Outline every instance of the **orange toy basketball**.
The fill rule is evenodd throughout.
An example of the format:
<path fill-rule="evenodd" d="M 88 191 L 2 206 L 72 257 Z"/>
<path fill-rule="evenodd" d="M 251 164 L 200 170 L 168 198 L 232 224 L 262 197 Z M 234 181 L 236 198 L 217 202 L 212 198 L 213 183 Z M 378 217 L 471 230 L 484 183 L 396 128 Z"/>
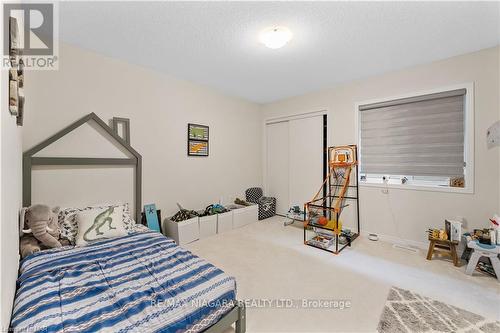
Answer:
<path fill-rule="evenodd" d="M 326 217 L 322 216 L 318 219 L 318 224 L 319 224 L 323 226 L 324 226 L 328 223 L 328 219 Z"/>

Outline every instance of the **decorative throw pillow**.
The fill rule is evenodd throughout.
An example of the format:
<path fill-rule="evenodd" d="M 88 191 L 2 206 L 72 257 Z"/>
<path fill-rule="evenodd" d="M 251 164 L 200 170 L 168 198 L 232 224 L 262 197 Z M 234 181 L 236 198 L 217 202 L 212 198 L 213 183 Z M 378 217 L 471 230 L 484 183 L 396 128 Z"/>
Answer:
<path fill-rule="evenodd" d="M 93 241 L 105 238 L 110 238 L 128 235 L 128 233 L 123 222 L 123 210 L 122 206 L 111 206 L 107 208 L 92 209 L 79 212 L 77 214 L 78 231 L 76 239 L 76 246 L 85 245 Z"/>
<path fill-rule="evenodd" d="M 144 232 L 148 232 L 152 230 L 150 229 L 144 225 L 140 224 L 135 224 L 133 228 L 134 228 L 134 232 L 139 232 L 137 233 Z"/>
<path fill-rule="evenodd" d="M 134 228 L 135 222 L 131 217 L 128 203 L 123 204 L 105 204 L 90 206 L 79 208 L 74 207 L 61 209 L 59 213 L 58 220 L 61 232 L 61 236 L 68 239 L 73 244 L 75 244 L 76 236 L 78 232 L 78 225 L 76 216 L 78 212 L 83 212 L 88 210 L 97 209 L 104 209 L 108 208 L 112 206 L 117 207 L 122 207 L 123 211 L 123 222 L 127 231 L 130 232 L 134 232 Z"/>
<path fill-rule="evenodd" d="M 123 221 L 127 230 L 127 231 L 132 232 L 134 231 L 134 225 L 136 224 L 135 220 L 131 217 L 129 206 L 129 205 L 130 204 L 127 203 L 123 204 Z"/>

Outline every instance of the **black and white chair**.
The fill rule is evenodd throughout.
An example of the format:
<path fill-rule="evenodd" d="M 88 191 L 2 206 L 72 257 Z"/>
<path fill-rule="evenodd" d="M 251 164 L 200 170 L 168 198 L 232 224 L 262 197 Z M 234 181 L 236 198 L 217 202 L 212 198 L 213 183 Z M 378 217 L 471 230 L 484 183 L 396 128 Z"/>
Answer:
<path fill-rule="evenodd" d="M 251 203 L 258 204 L 258 219 L 261 220 L 274 216 L 276 213 L 276 198 L 272 197 L 267 197 L 263 196 L 263 192 L 262 188 L 257 187 L 253 187 L 248 189 L 245 191 L 246 201 Z"/>

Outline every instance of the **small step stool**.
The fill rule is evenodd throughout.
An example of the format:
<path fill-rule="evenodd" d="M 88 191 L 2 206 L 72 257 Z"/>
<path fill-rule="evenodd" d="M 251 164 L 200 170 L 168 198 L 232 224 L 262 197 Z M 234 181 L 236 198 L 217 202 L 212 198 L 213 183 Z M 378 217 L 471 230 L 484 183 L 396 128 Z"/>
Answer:
<path fill-rule="evenodd" d="M 437 239 L 429 237 L 430 242 L 428 251 L 427 256 L 427 260 L 431 260 L 433 256 L 435 250 L 442 252 L 448 253 L 452 258 L 454 266 L 459 266 L 459 257 L 458 259 L 456 248 L 459 243 L 458 241 L 454 241 Z"/>

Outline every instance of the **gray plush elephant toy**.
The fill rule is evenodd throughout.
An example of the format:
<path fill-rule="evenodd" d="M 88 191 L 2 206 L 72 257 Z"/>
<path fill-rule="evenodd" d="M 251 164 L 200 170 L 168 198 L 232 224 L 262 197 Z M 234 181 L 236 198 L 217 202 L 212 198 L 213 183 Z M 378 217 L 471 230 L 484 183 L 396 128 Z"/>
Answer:
<path fill-rule="evenodd" d="M 21 255 L 23 258 L 30 254 L 40 251 L 41 249 L 62 247 L 64 245 L 68 245 L 69 242 L 60 240 L 60 232 L 58 224 L 58 217 L 59 207 L 56 207 L 51 210 L 49 206 L 37 204 L 27 208 L 23 208 L 21 212 L 21 220 L 22 232 L 23 234 L 20 240 L 20 245 Z"/>

